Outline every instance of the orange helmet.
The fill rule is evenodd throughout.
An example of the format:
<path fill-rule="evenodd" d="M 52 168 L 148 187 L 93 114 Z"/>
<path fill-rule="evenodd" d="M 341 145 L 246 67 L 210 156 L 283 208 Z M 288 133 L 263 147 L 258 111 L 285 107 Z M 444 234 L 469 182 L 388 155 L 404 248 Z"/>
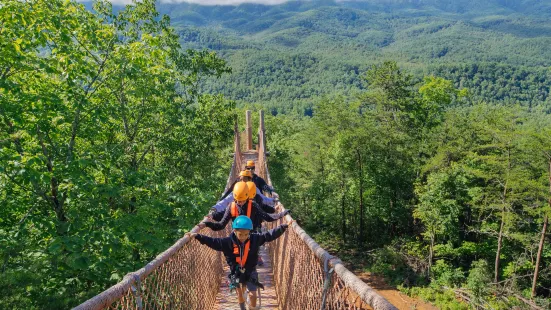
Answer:
<path fill-rule="evenodd" d="M 250 182 L 246 182 L 247 185 L 249 190 L 249 198 L 252 199 L 256 196 L 256 186 L 254 182 L 248 181 Z"/>
<path fill-rule="evenodd" d="M 242 177 L 248 177 L 252 178 L 252 174 L 251 171 L 247 170 L 244 170 L 240 172 L 239 176 Z"/>
<path fill-rule="evenodd" d="M 237 182 L 234 187 L 233 190 L 233 196 L 236 201 L 244 201 L 248 199 L 249 197 L 249 189 L 246 182 Z"/>
<path fill-rule="evenodd" d="M 251 167 L 255 168 L 253 167 L 255 167 L 255 162 L 252 160 L 248 160 L 246 163 L 246 168 Z"/>

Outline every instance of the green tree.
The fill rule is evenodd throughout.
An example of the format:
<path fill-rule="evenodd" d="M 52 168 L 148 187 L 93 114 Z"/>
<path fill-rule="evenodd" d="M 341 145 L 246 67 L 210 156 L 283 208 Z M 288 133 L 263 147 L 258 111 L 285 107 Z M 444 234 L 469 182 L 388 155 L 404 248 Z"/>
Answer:
<path fill-rule="evenodd" d="M 0 235 L 2 265 L 0 285 L 3 295 L 0 304 L 3 308 L 67 308 L 98 292 L 119 279 L 125 273 L 138 268 L 166 248 L 186 229 L 198 220 L 222 189 L 228 164 L 222 152 L 231 140 L 232 105 L 219 96 L 200 94 L 197 83 L 202 77 L 217 76 L 230 71 L 213 52 L 183 51 L 167 17 L 159 17 L 153 1 L 140 1 L 114 13 L 109 1 L 95 2 L 95 13 L 86 10 L 82 4 L 69 1 L 27 1 L 5 0 L 0 7 L 2 37 L 0 47 L 0 194 L 3 206 Z"/>
<path fill-rule="evenodd" d="M 430 275 L 434 254 L 434 249 L 437 236 L 452 241 L 456 241 L 459 239 L 458 232 L 461 226 L 460 219 L 470 199 L 468 193 L 468 181 L 460 167 L 452 165 L 452 167 L 433 173 L 429 175 L 426 184 L 417 189 L 417 193 L 419 202 L 412 214 L 422 221 L 425 228 L 423 235 L 429 239 L 429 256 L 428 261 L 429 265 L 428 272 L 428 278 Z"/>

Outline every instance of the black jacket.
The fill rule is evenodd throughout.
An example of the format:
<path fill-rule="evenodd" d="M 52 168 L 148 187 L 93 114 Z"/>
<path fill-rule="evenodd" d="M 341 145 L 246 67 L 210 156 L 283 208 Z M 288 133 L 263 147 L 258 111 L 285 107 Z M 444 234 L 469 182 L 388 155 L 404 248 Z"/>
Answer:
<path fill-rule="evenodd" d="M 256 202 L 253 201 L 252 206 L 251 215 L 251 219 L 253 223 L 253 228 L 255 229 L 261 226 L 263 221 L 272 222 L 281 218 L 288 214 L 287 210 L 283 212 L 277 214 L 271 215 L 263 211 Z M 215 212 L 211 215 L 213 220 L 221 219 L 217 222 L 205 222 L 206 226 L 215 231 L 222 230 L 226 226 L 230 219 L 235 219 L 231 214 L 231 203 L 224 211 Z M 237 206 L 239 215 L 246 215 L 247 211 L 247 203 L 242 207 Z"/>
<path fill-rule="evenodd" d="M 273 190 L 273 188 L 267 184 L 265 180 L 261 177 L 256 174 L 253 173 L 252 181 L 255 183 L 256 187 L 260 189 L 263 192 L 267 192 L 271 193 Z"/>
<path fill-rule="evenodd" d="M 284 233 L 288 226 L 285 224 L 264 233 L 257 233 L 251 232 L 249 239 L 244 243 L 242 243 L 237 239 L 236 235 L 232 232 L 229 237 L 223 238 L 214 238 L 199 234 L 195 237 L 199 242 L 217 251 L 221 251 L 225 255 L 227 262 L 230 267 L 231 274 L 239 276 L 241 283 L 245 283 L 249 278 L 250 274 L 256 269 L 258 258 L 258 254 L 260 246 L 267 242 L 270 242 L 280 237 Z M 239 255 L 244 253 L 245 246 L 246 242 L 250 242 L 248 258 L 244 266 L 246 272 L 242 274 L 239 271 L 239 266 L 236 260 Z M 238 245 L 240 254 L 234 254 L 233 246 L 234 244 Z"/>
<path fill-rule="evenodd" d="M 256 195 L 254 198 L 254 200 L 261 208 L 264 212 L 271 214 L 275 213 L 276 211 L 275 207 L 264 204 L 263 201 L 262 197 L 260 195 Z"/>

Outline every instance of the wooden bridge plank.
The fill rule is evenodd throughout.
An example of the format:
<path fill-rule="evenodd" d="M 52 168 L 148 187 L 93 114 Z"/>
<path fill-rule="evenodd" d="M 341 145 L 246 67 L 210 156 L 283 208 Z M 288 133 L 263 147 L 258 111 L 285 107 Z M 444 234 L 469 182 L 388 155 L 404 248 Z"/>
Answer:
<path fill-rule="evenodd" d="M 266 309 L 279 310 L 278 301 L 273 281 L 273 274 L 271 261 L 266 251 L 265 247 L 262 247 L 259 254 L 264 261 L 264 266 L 257 266 L 257 270 L 259 274 L 259 281 L 265 286 L 265 290 L 261 290 L 261 309 L 266 310 Z M 238 304 L 237 297 L 235 292 L 229 294 L 228 281 L 229 268 L 226 264 L 224 268 L 224 273 L 221 277 L 221 287 L 217 297 L 217 304 L 214 309 L 217 310 L 238 310 L 240 309 Z"/>

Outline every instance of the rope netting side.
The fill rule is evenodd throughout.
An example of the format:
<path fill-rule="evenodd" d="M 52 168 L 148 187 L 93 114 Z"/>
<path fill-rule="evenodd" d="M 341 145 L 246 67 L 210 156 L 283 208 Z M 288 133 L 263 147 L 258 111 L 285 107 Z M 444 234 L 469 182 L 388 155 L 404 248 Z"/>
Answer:
<path fill-rule="evenodd" d="M 217 252 L 207 247 L 203 247 L 197 242 L 190 242 L 189 237 L 185 236 L 179 240 L 170 248 L 140 270 L 127 274 L 122 281 L 102 293 L 78 306 L 74 309 L 156 309 L 211 309 L 215 303 L 220 283 L 219 274 L 223 272 L 223 263 L 221 255 Z M 209 229 L 205 229 L 200 232 L 212 236 L 219 237 L 223 234 L 213 232 Z M 197 233 L 200 229 L 196 226 L 192 231 Z"/>
<path fill-rule="evenodd" d="M 287 233 L 273 242 L 267 244 L 268 251 L 272 261 L 274 281 L 281 309 L 358 309 L 392 310 L 397 309 L 346 268 L 338 258 L 332 256 L 314 241 L 297 223 L 293 222 L 292 229 L 288 229 Z M 265 152 L 259 152 L 259 160 L 263 165 L 262 175 L 271 186 L 272 185 L 265 157 Z M 272 229 L 284 222 L 288 222 L 292 219 L 288 214 L 285 218 L 271 223 L 266 223 L 267 228 Z M 283 204 L 278 204 L 278 212 L 285 210 Z M 266 147 L 262 138 L 262 148 Z"/>

